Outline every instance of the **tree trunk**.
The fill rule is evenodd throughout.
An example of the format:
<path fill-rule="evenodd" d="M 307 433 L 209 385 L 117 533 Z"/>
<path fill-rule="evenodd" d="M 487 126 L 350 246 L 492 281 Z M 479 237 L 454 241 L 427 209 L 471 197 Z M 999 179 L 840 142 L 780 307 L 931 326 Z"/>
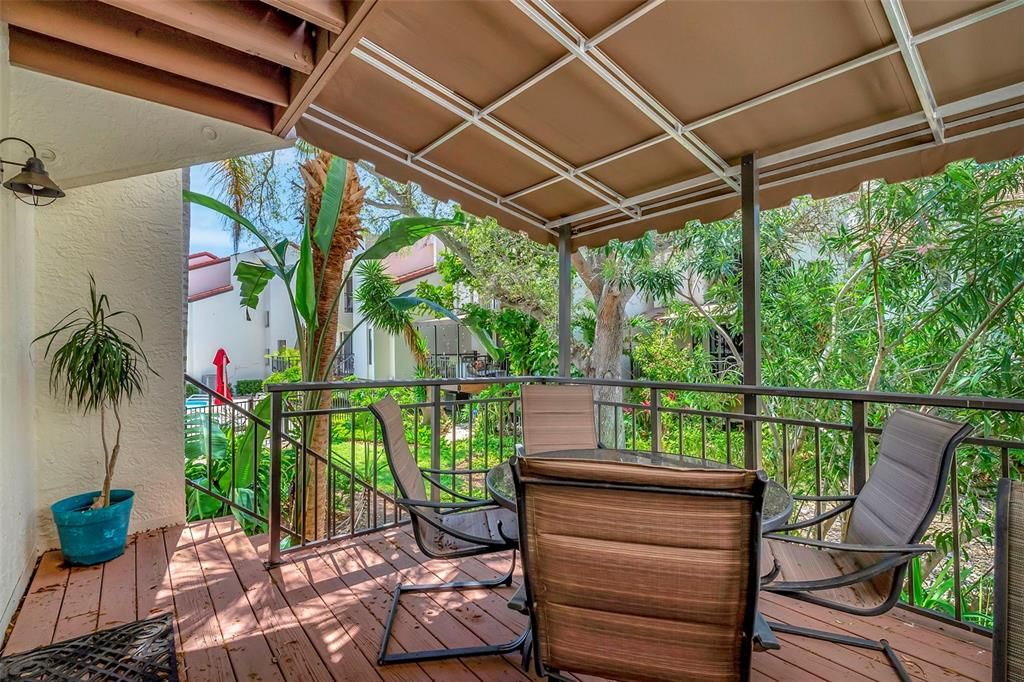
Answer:
<path fill-rule="evenodd" d="M 622 380 L 623 347 L 625 336 L 625 298 L 617 288 L 606 286 L 596 304 L 596 322 L 594 342 L 587 374 L 594 378 L 609 380 Z M 621 447 L 624 430 L 622 425 L 621 408 L 599 408 L 600 419 L 599 426 L 599 438 L 601 443 L 610 447 Z M 595 388 L 595 400 L 619 403 L 623 401 L 623 387 L 602 385 Z"/>
<path fill-rule="evenodd" d="M 344 276 L 345 263 L 358 245 L 362 230 L 359 215 L 362 208 L 364 191 L 360 184 L 354 162 L 347 165 L 345 193 L 331 247 L 326 258 L 314 247 L 314 279 L 319 283 L 317 305 L 317 326 L 307 333 L 307 351 L 310 355 L 308 375 L 315 380 L 328 380 L 331 375 L 330 361 L 337 347 L 338 308 L 337 301 Z M 307 467 L 304 533 L 308 539 L 318 539 L 330 536 L 334 529 L 328 528 L 329 484 L 326 464 L 311 455 Z M 310 230 L 314 229 L 318 217 L 323 185 L 331 159 L 330 155 L 322 154 L 303 165 L 303 175 L 306 180 Z M 330 417 L 326 415 L 314 418 L 308 443 L 310 450 L 325 458 L 330 457 Z M 331 407 L 332 396 L 330 390 L 309 396 L 308 407 L 327 409 Z"/>

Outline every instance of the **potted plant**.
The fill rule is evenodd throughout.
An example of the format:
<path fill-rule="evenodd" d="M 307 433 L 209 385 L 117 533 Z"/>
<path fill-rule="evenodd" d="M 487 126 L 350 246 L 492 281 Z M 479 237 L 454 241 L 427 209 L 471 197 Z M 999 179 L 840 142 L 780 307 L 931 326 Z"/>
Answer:
<path fill-rule="evenodd" d="M 98 294 L 95 279 L 90 274 L 90 307 L 73 310 L 32 343 L 46 341 L 45 358 L 51 359 L 49 379 L 50 391 L 56 396 L 62 396 L 84 415 L 100 414 L 100 437 L 104 454 L 105 471 L 102 490 L 76 495 L 57 502 L 50 506 L 66 562 L 76 565 L 91 565 L 111 560 L 124 552 L 134 492 L 110 487 L 121 446 L 122 407 L 143 389 L 147 373 L 154 372 L 141 346 L 142 327 L 137 315 L 123 310 L 112 311 L 106 294 Z M 119 322 L 128 322 L 137 333 L 115 326 Z"/>

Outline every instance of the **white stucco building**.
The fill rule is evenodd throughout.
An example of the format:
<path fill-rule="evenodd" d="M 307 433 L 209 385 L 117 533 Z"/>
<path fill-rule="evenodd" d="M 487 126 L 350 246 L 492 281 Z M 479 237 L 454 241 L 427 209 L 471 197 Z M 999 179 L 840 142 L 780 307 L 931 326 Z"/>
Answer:
<path fill-rule="evenodd" d="M 366 323 L 357 329 L 353 339 L 353 375 L 370 380 L 410 379 L 416 377 L 416 363 L 404 337 L 391 335 Z M 421 317 L 415 325 L 425 341 L 434 373 L 444 376 L 457 376 L 473 358 L 486 355 L 483 346 L 464 326 L 446 318 Z M 383 262 L 388 273 L 397 280 L 399 293 L 415 290 L 420 281 L 439 286 L 443 281 L 436 267 L 444 248 L 438 238 L 430 236 L 401 251 L 386 258 Z M 353 317 L 356 323 L 361 319 L 358 300 L 354 307 Z"/>
<path fill-rule="evenodd" d="M 272 372 L 271 354 L 296 346 L 296 333 L 284 282 L 277 278 L 271 280 L 261 295 L 258 308 L 254 310 L 240 306 L 239 283 L 234 273 L 239 261 L 260 262 L 263 247 L 219 258 L 208 252 L 190 253 L 188 261 L 188 315 L 186 353 L 186 373 L 209 386 L 215 386 L 215 368 L 212 362 L 218 349 L 223 348 L 230 359 L 228 378 L 233 386 L 238 380 L 266 378 Z M 286 260 L 291 264 L 298 259 L 298 249 L 292 245 L 287 252 Z"/>

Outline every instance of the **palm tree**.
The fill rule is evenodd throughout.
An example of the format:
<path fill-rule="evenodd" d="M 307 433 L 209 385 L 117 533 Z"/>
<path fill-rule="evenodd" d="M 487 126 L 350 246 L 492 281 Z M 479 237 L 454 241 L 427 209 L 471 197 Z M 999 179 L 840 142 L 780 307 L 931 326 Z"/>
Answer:
<path fill-rule="evenodd" d="M 257 309 L 260 296 L 272 279 L 279 278 L 286 283 L 294 320 L 303 381 L 315 382 L 328 380 L 333 363 L 344 343 L 337 343 L 337 310 L 342 293 L 357 264 L 378 261 L 446 226 L 464 221 L 462 213 L 447 219 L 403 218 L 395 221 L 372 245 L 353 255 L 360 242 L 362 227 L 359 219 L 364 193 L 352 164 L 340 158 L 318 153 L 303 164 L 301 170 L 305 187 L 305 206 L 299 260 L 293 263 L 288 262 L 289 239 L 274 241 L 267 230 L 263 230 L 229 206 L 214 198 L 187 191 L 183 193 L 187 200 L 214 210 L 242 226 L 264 245 L 265 251 L 260 262 L 240 261 L 235 271 L 243 307 Z M 327 494 L 326 467 L 314 463 L 307 468 L 306 506 L 301 510 L 304 532 L 309 538 L 326 530 Z M 398 329 L 409 338 L 407 328 L 411 327 L 410 312 L 424 304 L 456 320 L 454 314 L 431 302 L 404 293 L 384 301 L 376 301 L 367 308 L 380 317 L 366 315 L 356 326 L 368 321 L 377 325 L 393 308 L 393 314 L 409 322 Z M 321 417 L 304 434 L 306 446 L 318 455 L 325 453 L 329 435 L 329 420 Z M 330 392 L 302 392 L 304 410 L 330 406 Z M 269 408 L 269 400 L 255 409 L 264 414 Z M 245 487 L 247 478 L 236 479 L 236 486 Z M 346 270 L 345 263 L 351 258 L 352 266 Z"/>
<path fill-rule="evenodd" d="M 255 182 L 254 164 L 249 157 L 239 157 L 226 159 L 214 163 L 211 178 L 219 193 L 233 209 L 237 213 L 241 214 L 246 212 L 247 202 L 252 195 Z M 233 252 L 238 252 L 243 226 L 239 221 L 230 221 L 230 227 Z"/>
<path fill-rule="evenodd" d="M 319 380 L 329 379 L 337 342 L 337 303 L 345 278 L 344 265 L 360 244 L 363 232 L 360 216 L 365 191 L 362 187 L 353 164 L 347 164 L 341 205 L 329 249 L 324 253 L 313 249 L 313 275 L 318 284 L 315 323 L 307 328 L 306 332 L 312 354 L 309 359 L 309 374 Z M 312 231 L 318 222 L 333 156 L 323 151 L 300 164 L 300 172 L 304 182 L 308 219 L 305 229 Z M 306 495 L 306 528 L 323 528 L 327 518 L 327 478 L 324 465 L 318 464 L 311 468 L 309 480 L 318 488 L 315 495 Z M 330 434 L 329 417 L 321 416 L 314 421 L 310 446 L 314 452 L 326 453 Z M 316 397 L 319 409 L 328 409 L 331 404 L 331 392 L 325 391 Z"/>

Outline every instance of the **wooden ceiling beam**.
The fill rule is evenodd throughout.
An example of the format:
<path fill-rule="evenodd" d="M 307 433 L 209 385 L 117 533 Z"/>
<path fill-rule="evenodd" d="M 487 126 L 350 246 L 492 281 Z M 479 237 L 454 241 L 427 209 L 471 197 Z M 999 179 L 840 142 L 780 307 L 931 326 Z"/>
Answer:
<path fill-rule="evenodd" d="M 42 0 L 18 0 L 4 3 L 3 18 L 12 25 L 174 74 L 183 76 L 284 107 L 289 101 L 289 81 L 282 67 L 251 55 L 245 54 L 170 27 L 92 0 L 81 0 L 77 2 L 53 2 Z"/>
<path fill-rule="evenodd" d="M 330 36 L 328 44 L 323 54 L 318 56 L 314 70 L 306 77 L 293 77 L 294 82 L 292 101 L 287 107 L 277 111 L 273 133 L 284 137 L 295 125 L 299 119 L 330 79 L 337 71 L 367 30 L 369 23 L 368 19 L 379 5 L 377 0 L 345 0 L 348 20 L 341 34 Z"/>
<path fill-rule="evenodd" d="M 303 19 L 337 34 L 341 33 L 346 23 L 345 5 L 341 0 L 263 0 L 263 2 L 277 9 Z"/>
<path fill-rule="evenodd" d="M 312 40 L 308 24 L 302 19 L 284 15 L 268 6 L 257 2 L 188 0 L 159 1 L 147 0 L 102 0 L 106 3 L 132 13 L 223 45 L 270 61 L 302 73 L 311 73 L 314 69 Z"/>
<path fill-rule="evenodd" d="M 83 47 L 11 26 L 9 47 L 10 61 L 14 65 L 46 74 L 235 123 L 251 128 L 270 132 L 273 124 L 272 105 L 242 95 Z"/>

